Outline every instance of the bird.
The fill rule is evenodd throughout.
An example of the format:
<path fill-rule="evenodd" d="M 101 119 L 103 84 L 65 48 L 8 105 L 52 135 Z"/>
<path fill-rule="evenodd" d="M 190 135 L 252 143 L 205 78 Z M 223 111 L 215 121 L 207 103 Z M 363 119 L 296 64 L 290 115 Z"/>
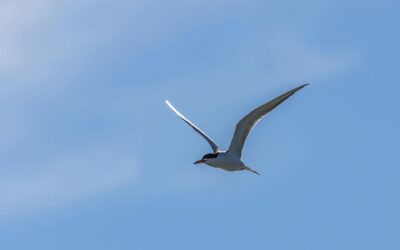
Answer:
<path fill-rule="evenodd" d="M 197 126 L 183 115 L 167 100 L 165 101 L 168 107 L 173 111 L 186 123 L 190 126 L 208 142 L 214 152 L 205 154 L 201 159 L 194 162 L 194 164 L 205 164 L 212 167 L 222 169 L 228 171 L 236 171 L 247 170 L 260 176 L 260 173 L 246 165 L 241 159 L 244 145 L 249 134 L 252 129 L 264 116 L 301 89 L 310 84 L 307 83 L 297 87 L 289 91 L 260 106 L 249 113 L 237 123 L 234 134 L 229 147 L 226 151 L 222 149 L 204 132 Z"/>

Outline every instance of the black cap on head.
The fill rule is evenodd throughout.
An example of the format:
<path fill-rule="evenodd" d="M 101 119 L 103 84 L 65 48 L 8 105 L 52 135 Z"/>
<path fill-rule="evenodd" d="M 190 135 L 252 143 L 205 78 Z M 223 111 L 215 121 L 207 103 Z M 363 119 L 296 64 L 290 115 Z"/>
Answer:
<path fill-rule="evenodd" d="M 217 158 L 218 154 L 219 153 L 210 153 L 205 155 L 204 155 L 202 159 L 204 159 Z"/>

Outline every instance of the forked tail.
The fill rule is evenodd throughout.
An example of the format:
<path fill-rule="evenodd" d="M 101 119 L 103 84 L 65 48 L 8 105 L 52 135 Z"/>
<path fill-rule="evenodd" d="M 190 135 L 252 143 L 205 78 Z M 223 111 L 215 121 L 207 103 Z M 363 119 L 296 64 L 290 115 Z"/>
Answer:
<path fill-rule="evenodd" d="M 249 167 L 246 166 L 244 169 L 259 175 L 261 175 L 261 174 L 254 170 Z"/>

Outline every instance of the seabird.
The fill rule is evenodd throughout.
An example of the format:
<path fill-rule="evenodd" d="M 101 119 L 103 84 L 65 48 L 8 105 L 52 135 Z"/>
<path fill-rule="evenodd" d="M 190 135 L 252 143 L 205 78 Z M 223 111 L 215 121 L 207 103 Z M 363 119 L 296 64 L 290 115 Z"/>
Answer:
<path fill-rule="evenodd" d="M 243 148 L 247 137 L 252 129 L 260 119 L 295 93 L 304 87 L 309 84 L 304 84 L 287 92 L 264 104 L 255 109 L 248 114 L 237 123 L 235 131 L 228 150 L 225 151 L 218 147 L 214 141 L 205 133 L 193 123 L 183 115 L 166 99 L 166 103 L 172 111 L 173 111 L 185 122 L 189 125 L 209 143 L 213 151 L 213 152 L 205 155 L 199 160 L 193 163 L 198 164 L 204 163 L 209 166 L 223 169 L 229 171 L 234 171 L 247 170 L 259 175 L 259 173 L 249 167 L 241 160 Z"/>

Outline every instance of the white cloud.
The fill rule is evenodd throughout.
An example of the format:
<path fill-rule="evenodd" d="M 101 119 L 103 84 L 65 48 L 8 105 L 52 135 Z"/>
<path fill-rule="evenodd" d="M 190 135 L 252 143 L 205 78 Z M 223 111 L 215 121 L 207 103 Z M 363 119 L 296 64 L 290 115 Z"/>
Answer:
<path fill-rule="evenodd" d="M 59 156 L 52 159 L 44 160 L 40 163 L 27 166 L 12 166 L 16 170 L 11 170 L 11 166 L 3 166 L 8 168 L 8 172 L 4 171 L 0 177 L 0 220 L 8 219 L 18 215 L 29 213 L 40 210 L 52 208 L 78 201 L 82 199 L 95 196 L 129 184 L 137 177 L 137 172 L 136 163 L 129 154 L 124 154 L 116 151 L 116 147 L 108 147 L 91 149 L 90 152 L 77 152 L 76 154 Z"/>
<path fill-rule="evenodd" d="M 326 48 L 318 41 L 309 39 L 310 34 L 309 31 L 299 32 L 290 27 L 282 27 L 257 30 L 247 35 L 233 50 L 231 61 L 233 69 L 229 74 L 234 76 L 232 80 L 241 82 L 261 82 L 266 83 L 270 86 L 277 86 L 283 84 L 288 84 L 292 85 L 308 82 L 314 84 L 318 84 L 326 81 L 329 77 L 352 70 L 359 62 L 359 56 L 356 49 L 338 46 Z M 256 88 L 259 88 L 259 84 L 255 84 Z"/>
<path fill-rule="evenodd" d="M 266 56 L 272 57 L 271 60 L 273 65 L 268 73 L 272 73 L 275 75 L 287 76 L 288 80 L 295 81 L 301 80 L 303 79 L 311 82 L 320 80 L 338 73 L 351 69 L 356 62 L 356 55 L 345 48 L 337 47 L 330 51 L 325 49 L 310 41 L 307 42 L 304 36 L 289 34 L 291 33 L 287 30 L 283 32 L 276 32 L 264 40 L 267 45 L 266 51 Z"/>
<path fill-rule="evenodd" d="M 65 90 L 65 85 L 74 85 L 78 83 L 53 80 L 75 71 L 83 71 L 94 59 L 89 57 L 106 48 L 110 42 L 114 46 L 124 45 L 126 37 L 131 44 L 126 50 L 142 53 L 149 48 L 160 46 L 175 39 L 187 29 L 196 29 L 194 24 L 213 21 L 207 17 L 221 18 L 227 4 L 232 8 L 232 0 L 206 1 L 197 0 L 174 5 L 164 1 L 120 1 L 120 5 L 113 3 L 108 6 L 98 6 L 96 1 L 86 1 L 14 0 L 0 2 L 0 72 L 4 73 L 0 78 L 0 114 L 6 123 L 0 124 L 0 150 L 22 144 L 35 146 L 35 138 L 31 138 L 36 132 L 45 133 L 46 127 L 38 130 L 38 125 L 49 125 L 38 121 L 44 118 L 39 109 L 31 108 L 31 99 L 46 99 L 50 92 L 58 89 Z M 159 105 L 163 105 L 162 101 L 166 93 L 176 93 L 192 99 L 190 93 L 203 91 L 207 84 L 213 89 L 221 88 L 245 82 L 247 88 L 261 89 L 259 84 L 251 85 L 248 81 L 268 82 L 279 84 L 285 81 L 314 81 L 331 75 L 345 69 L 354 62 L 353 56 L 340 48 L 330 51 L 310 46 L 302 36 L 294 37 L 290 29 L 275 31 L 267 30 L 266 32 L 258 30 L 249 34 L 248 40 L 244 37 L 238 37 L 238 41 L 227 41 L 232 48 L 232 53 L 227 56 L 225 68 L 214 71 L 210 69 L 206 74 L 199 73 L 183 75 L 180 79 L 162 79 L 156 92 L 150 87 L 142 86 L 138 97 L 134 98 L 130 92 L 122 93 L 110 105 L 113 112 L 128 116 L 133 112 L 129 107 L 139 106 L 133 100 L 140 99 L 140 103 L 146 103 L 152 94 L 153 100 L 160 100 Z M 14 166 L 15 171 L 6 172 L 0 176 L 0 218 L 58 206 L 100 194 L 130 183 L 137 175 L 138 167 L 129 153 L 118 153 L 119 149 L 115 144 L 104 147 L 95 146 L 90 150 L 78 148 L 75 154 L 65 154 L 61 152 L 50 159 L 44 159 L 31 165 Z M 178 187 L 196 186 L 202 188 L 202 182 L 188 181 L 186 176 L 173 183 Z M 98 99 L 88 113 L 105 113 L 100 104 L 105 100 L 104 96 L 97 96 Z M 235 1 L 237 15 L 248 1 Z M 217 90 L 209 95 L 215 95 L 215 100 L 221 100 Z M 73 100 L 78 107 L 85 100 Z M 9 76 L 11 80 L 4 79 L 4 75 Z M 32 109 L 40 112 L 31 114 Z"/>
<path fill-rule="evenodd" d="M 44 23 L 51 12 L 52 6 L 51 2 L 44 0 L 36 0 L 30 1 L 17 0 L 13 1 L 1 1 L 0 3 L 0 70 L 10 70 L 17 67 L 21 67 L 23 64 L 30 63 L 32 59 L 32 50 L 35 46 L 33 46 L 35 33 L 39 30 L 40 26 Z"/>
<path fill-rule="evenodd" d="M 65 66 L 69 60 L 79 59 L 73 62 L 79 65 L 84 58 L 97 49 L 112 41 L 128 35 L 135 38 L 130 41 L 135 44 L 138 51 L 153 44 L 162 43 L 167 39 L 173 39 L 176 31 L 183 27 L 188 27 L 191 20 L 204 19 L 204 14 L 223 8 L 227 0 L 211 1 L 195 1 L 172 4 L 164 1 L 155 0 L 151 1 L 117 1 L 113 3 L 94 1 L 61 0 L 57 1 L 45 0 L 14 0 L 14 1 L 0 1 L 0 71 L 6 71 L 32 74 L 38 71 L 42 76 L 52 74 L 55 64 L 61 63 Z M 242 1 L 230 1 L 231 4 Z M 64 71 L 68 69 L 64 67 Z"/>

